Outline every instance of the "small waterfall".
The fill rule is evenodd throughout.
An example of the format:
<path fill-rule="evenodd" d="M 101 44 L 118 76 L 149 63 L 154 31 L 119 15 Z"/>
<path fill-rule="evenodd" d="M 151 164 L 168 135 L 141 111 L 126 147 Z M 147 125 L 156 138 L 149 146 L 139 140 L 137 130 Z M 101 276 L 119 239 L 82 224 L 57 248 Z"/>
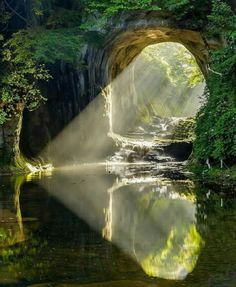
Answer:
<path fill-rule="evenodd" d="M 172 154 L 168 152 L 172 144 L 176 144 L 177 141 L 173 135 L 175 128 L 181 121 L 185 121 L 187 117 L 159 117 L 154 115 L 149 123 L 138 122 L 138 125 L 133 128 L 123 135 L 119 134 L 114 131 L 113 120 L 113 108 L 114 110 L 113 100 L 112 87 L 110 86 L 102 92 L 105 102 L 105 113 L 109 123 L 109 128 L 108 137 L 111 137 L 117 147 L 115 153 L 107 158 L 108 169 L 110 168 L 110 173 L 116 173 L 125 175 L 125 177 L 135 177 L 136 174 L 141 172 L 144 175 L 148 175 L 155 176 L 167 170 L 180 170 L 185 162 L 184 160 L 179 160 Z"/>

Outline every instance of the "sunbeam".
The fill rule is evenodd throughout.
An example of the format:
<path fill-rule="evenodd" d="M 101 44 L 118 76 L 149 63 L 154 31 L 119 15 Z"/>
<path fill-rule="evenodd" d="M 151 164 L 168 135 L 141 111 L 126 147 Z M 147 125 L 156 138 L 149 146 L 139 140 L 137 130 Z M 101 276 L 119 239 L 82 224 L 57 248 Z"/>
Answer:
<path fill-rule="evenodd" d="M 104 161 L 115 152 L 113 141 L 118 145 L 143 146 L 149 148 L 155 146 L 155 139 L 161 140 L 160 134 L 167 130 L 167 126 L 172 128 L 179 120 L 188 117 L 193 117 L 201 104 L 201 97 L 205 84 L 201 82 L 203 77 L 193 57 L 184 46 L 174 43 L 161 43 L 163 44 L 153 45 L 148 47 L 127 67 L 102 91 L 100 95 L 93 100 L 73 121 L 60 135 L 49 144 L 42 154 L 42 157 L 48 159 L 56 166 L 75 165 L 81 163 L 93 162 L 94 163 Z M 126 133 L 140 126 L 150 124 L 156 119 L 160 122 L 156 124 L 154 133 L 149 132 L 149 136 L 144 139 L 132 135 L 131 139 Z"/>
<path fill-rule="evenodd" d="M 164 180 L 165 176 L 180 170 L 185 161 L 179 155 L 180 144 L 176 155 L 170 152 L 173 144 L 187 143 L 189 139 L 180 139 L 175 136 L 176 128 L 180 129 L 185 122 L 189 124 L 196 114 L 201 104 L 204 87 L 203 78 L 193 57 L 182 45 L 174 43 L 164 43 L 148 47 L 106 87 L 72 123 L 48 146 L 43 155 L 48 157 L 58 169 L 52 178 L 44 178 L 40 182 L 47 191 L 96 230 L 136 261 L 147 275 L 172 280 L 183 280 L 194 269 L 204 242 L 197 230 L 196 208 L 191 183 L 178 181 Z"/>

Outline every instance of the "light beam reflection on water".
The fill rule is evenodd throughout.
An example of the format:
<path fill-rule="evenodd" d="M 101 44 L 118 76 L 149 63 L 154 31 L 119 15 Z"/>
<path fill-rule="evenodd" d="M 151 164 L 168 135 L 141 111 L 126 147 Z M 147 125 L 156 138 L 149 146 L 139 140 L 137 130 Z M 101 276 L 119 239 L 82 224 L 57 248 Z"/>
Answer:
<path fill-rule="evenodd" d="M 40 181 L 50 194 L 54 196 L 97 231 L 102 232 L 104 237 L 116 245 L 137 262 L 143 269 L 147 275 L 167 279 L 182 280 L 194 269 L 203 244 L 202 240 L 196 228 L 196 215 L 195 198 L 192 192 L 192 183 L 188 181 L 174 181 L 151 177 L 140 177 L 120 178 L 112 174 L 108 175 L 103 174 L 101 166 L 93 169 L 89 168 L 59 171 L 51 178 L 46 178 Z"/>

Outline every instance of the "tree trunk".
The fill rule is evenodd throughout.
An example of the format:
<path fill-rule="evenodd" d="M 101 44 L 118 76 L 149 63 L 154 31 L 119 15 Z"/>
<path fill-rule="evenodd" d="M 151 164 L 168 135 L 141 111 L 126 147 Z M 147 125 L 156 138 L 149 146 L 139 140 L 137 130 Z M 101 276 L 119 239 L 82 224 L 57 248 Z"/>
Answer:
<path fill-rule="evenodd" d="M 2 127 L 2 151 L 0 155 L 0 159 L 1 163 L 5 168 L 9 167 L 18 167 L 21 159 L 19 144 L 20 142 L 20 137 L 22 125 L 22 121 L 24 106 L 24 104 L 20 103 L 16 105 L 15 114 L 16 115 L 12 115 L 11 119 L 6 122 Z"/>

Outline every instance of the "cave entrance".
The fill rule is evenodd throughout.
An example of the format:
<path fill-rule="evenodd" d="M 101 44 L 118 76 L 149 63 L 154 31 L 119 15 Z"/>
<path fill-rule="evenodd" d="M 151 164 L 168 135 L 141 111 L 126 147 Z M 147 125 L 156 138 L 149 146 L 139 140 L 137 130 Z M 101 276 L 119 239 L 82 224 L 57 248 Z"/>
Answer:
<path fill-rule="evenodd" d="M 195 117 L 199 109 L 204 102 L 204 98 L 205 80 L 202 72 L 195 58 L 188 49 L 181 44 L 172 42 L 165 42 L 157 44 L 150 45 L 143 49 L 123 71 L 119 73 L 109 86 L 109 103 L 110 131 L 113 138 L 119 143 L 123 145 L 144 146 L 149 147 L 158 142 L 163 145 L 180 160 L 184 160 L 190 155 L 192 148 L 191 144 L 194 139 Z"/>
<path fill-rule="evenodd" d="M 108 40 L 106 46 L 99 50 L 95 48 L 91 53 L 90 58 L 94 60 L 88 65 L 89 79 L 91 87 L 89 95 L 93 99 L 85 109 L 78 114 L 73 120 L 47 147 L 42 154 L 42 158 L 49 158 L 54 166 L 69 166 L 78 163 L 93 163 L 114 161 L 119 163 L 151 161 L 164 161 L 169 165 L 173 158 L 167 158 L 174 155 L 174 160 L 185 160 L 192 151 L 192 138 L 191 129 L 194 125 L 194 117 L 201 103 L 201 97 L 204 87 L 204 80 L 202 73 L 206 74 L 207 66 L 207 52 L 204 48 L 204 43 L 198 33 L 179 30 L 163 29 L 159 28 L 152 30 L 147 29 L 139 31 L 125 32 Z M 185 119 L 189 119 L 186 126 Z"/>

